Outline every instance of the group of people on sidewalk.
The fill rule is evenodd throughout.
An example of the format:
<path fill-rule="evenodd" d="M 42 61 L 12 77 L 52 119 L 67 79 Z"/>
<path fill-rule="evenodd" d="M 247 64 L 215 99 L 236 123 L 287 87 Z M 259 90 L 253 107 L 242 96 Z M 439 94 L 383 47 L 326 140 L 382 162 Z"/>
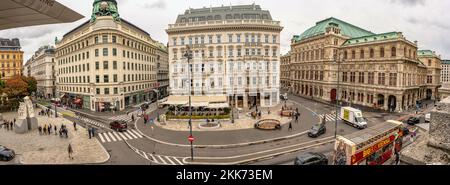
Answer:
<path fill-rule="evenodd" d="M 54 132 L 54 135 L 58 135 L 58 131 L 61 138 L 68 138 L 68 131 L 67 127 L 63 124 L 61 126 L 59 130 L 59 132 L 56 125 L 54 125 L 48 124 L 50 125 L 45 124 L 44 127 L 40 126 L 38 126 L 39 135 L 52 135 Z"/>
<path fill-rule="evenodd" d="M 292 120 L 295 120 L 296 124 L 300 123 L 299 122 L 298 120 L 301 114 L 300 115 L 299 111 L 297 107 L 296 110 L 292 115 Z M 292 131 L 293 130 L 292 121 L 289 123 L 288 131 Z"/>
<path fill-rule="evenodd" d="M 2 124 L 0 124 L 0 128 L 3 127 L 8 131 L 12 130 L 10 131 L 12 131 L 14 126 L 16 122 L 16 121 L 15 117 L 13 121 L 4 121 L 4 123 Z"/>
<path fill-rule="evenodd" d="M 43 108 L 42 110 L 38 112 L 38 115 L 43 116 L 48 116 L 49 117 L 53 116 L 53 112 L 51 111 L 49 111 L 51 110 L 47 108 L 47 109 L 44 110 Z"/>

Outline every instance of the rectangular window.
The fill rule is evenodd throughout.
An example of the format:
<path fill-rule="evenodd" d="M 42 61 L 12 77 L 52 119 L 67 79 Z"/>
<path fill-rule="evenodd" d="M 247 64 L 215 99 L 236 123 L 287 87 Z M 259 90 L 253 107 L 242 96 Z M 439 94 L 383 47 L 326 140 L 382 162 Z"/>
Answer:
<path fill-rule="evenodd" d="M 102 35 L 102 43 L 107 43 L 108 41 L 108 36 L 106 35 Z"/>
<path fill-rule="evenodd" d="M 96 83 L 100 83 L 100 76 L 98 75 L 96 75 Z"/>
<path fill-rule="evenodd" d="M 114 94 L 118 94 L 118 88 L 116 86 L 114 89 Z"/>
<path fill-rule="evenodd" d="M 397 86 L 397 73 L 390 73 L 389 85 L 392 86 Z"/>
<path fill-rule="evenodd" d="M 177 44 L 177 38 L 173 38 L 173 46 L 176 46 Z"/>
<path fill-rule="evenodd" d="M 181 38 L 181 44 L 182 46 L 185 45 L 185 38 L 183 38 L 185 37 Z"/>
<path fill-rule="evenodd" d="M 100 88 L 96 88 L 96 94 L 99 95 L 100 93 Z"/>
<path fill-rule="evenodd" d="M 108 61 L 104 61 L 103 64 L 103 69 L 108 69 Z"/>
<path fill-rule="evenodd" d="M 109 83 L 109 75 L 104 75 L 104 83 Z"/>
<path fill-rule="evenodd" d="M 113 77 L 113 82 L 118 82 L 118 78 L 117 74 L 114 74 Z"/>
<path fill-rule="evenodd" d="M 241 35 L 239 33 L 237 36 L 237 43 L 240 43 L 241 41 Z"/>
<path fill-rule="evenodd" d="M 95 69 L 98 70 L 99 70 L 99 62 L 97 60 L 95 63 Z"/>
<path fill-rule="evenodd" d="M 113 55 L 113 56 L 117 56 L 117 49 L 115 48 L 112 49 Z"/>
<path fill-rule="evenodd" d="M 369 72 L 368 75 L 368 84 L 372 85 L 376 84 L 374 82 L 374 72 Z"/>
<path fill-rule="evenodd" d="M 233 36 L 234 35 L 230 34 L 228 36 L 228 41 L 229 43 L 233 43 Z"/>
<path fill-rule="evenodd" d="M 95 42 L 94 40 L 95 44 L 97 44 L 99 43 L 99 38 L 97 37 L 94 38 Z"/>
<path fill-rule="evenodd" d="M 217 43 L 220 44 L 221 42 L 221 35 L 217 35 Z"/>
<path fill-rule="evenodd" d="M 108 48 L 103 48 L 103 56 L 108 56 Z"/>
<path fill-rule="evenodd" d="M 116 43 L 117 41 L 117 37 L 116 36 L 112 36 L 112 43 Z"/>
<path fill-rule="evenodd" d="M 273 35 L 273 42 L 274 44 L 277 43 L 277 36 L 275 35 Z"/>
<path fill-rule="evenodd" d="M 265 35 L 265 43 L 268 43 L 269 41 L 269 35 Z"/>
<path fill-rule="evenodd" d="M 117 61 L 113 61 L 113 69 L 116 70 L 117 70 Z"/>
<path fill-rule="evenodd" d="M 104 88 L 104 93 L 105 95 L 109 95 L 110 92 L 108 91 L 111 89 L 107 88 Z"/>
<path fill-rule="evenodd" d="M 95 57 L 99 57 L 99 49 L 95 49 Z"/>
<path fill-rule="evenodd" d="M 378 84 L 381 85 L 385 85 L 385 73 L 378 73 Z"/>

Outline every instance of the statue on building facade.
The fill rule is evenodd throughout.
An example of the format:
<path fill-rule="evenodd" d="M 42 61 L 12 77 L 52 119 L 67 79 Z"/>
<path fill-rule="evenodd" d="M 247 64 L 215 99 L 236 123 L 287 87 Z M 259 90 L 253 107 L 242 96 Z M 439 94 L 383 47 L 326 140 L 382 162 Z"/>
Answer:
<path fill-rule="evenodd" d="M 116 0 L 95 0 L 93 4 L 93 10 L 91 20 L 91 22 L 95 22 L 98 16 L 112 16 L 115 21 L 120 21 L 120 17 L 118 11 L 117 4 Z"/>

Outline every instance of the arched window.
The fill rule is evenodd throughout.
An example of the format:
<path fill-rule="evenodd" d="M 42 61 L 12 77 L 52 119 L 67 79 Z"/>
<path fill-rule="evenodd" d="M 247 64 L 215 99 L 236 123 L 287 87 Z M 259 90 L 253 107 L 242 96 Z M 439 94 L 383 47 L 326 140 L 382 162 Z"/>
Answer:
<path fill-rule="evenodd" d="M 352 59 L 355 59 L 356 57 L 356 51 L 354 50 L 352 50 Z"/>
<path fill-rule="evenodd" d="M 391 50 L 391 57 L 396 57 L 396 51 L 397 51 L 396 47 L 392 47 Z"/>
<path fill-rule="evenodd" d="M 344 51 L 344 59 L 347 59 L 347 55 L 348 55 L 347 51 Z"/>
<path fill-rule="evenodd" d="M 363 59 L 365 58 L 364 54 L 365 55 L 363 48 L 362 50 L 361 48 L 360 53 L 360 58 Z"/>
<path fill-rule="evenodd" d="M 381 47 L 380 50 L 380 57 L 385 57 L 385 52 L 384 47 Z"/>
<path fill-rule="evenodd" d="M 374 58 L 374 49 L 372 48 L 370 48 L 370 58 Z"/>

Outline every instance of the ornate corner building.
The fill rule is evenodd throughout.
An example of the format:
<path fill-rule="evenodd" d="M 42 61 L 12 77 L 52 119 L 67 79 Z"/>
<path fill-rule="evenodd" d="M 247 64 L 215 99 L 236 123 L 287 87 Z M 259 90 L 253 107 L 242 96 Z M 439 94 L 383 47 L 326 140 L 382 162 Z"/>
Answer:
<path fill-rule="evenodd" d="M 167 58 L 167 51 L 163 48 L 159 47 L 160 43 L 152 39 L 148 33 L 124 19 L 119 18 L 116 0 L 95 0 L 93 7 L 93 13 L 92 18 L 66 34 L 62 39 L 56 43 L 56 54 L 57 90 L 63 103 L 77 108 L 88 109 L 94 111 L 102 111 L 123 110 L 128 107 L 156 98 L 156 94 L 154 90 L 158 88 L 157 77 L 157 61 Z"/>
<path fill-rule="evenodd" d="M 16 38 L 12 39 L 8 39 L 0 38 L 0 66 L 1 72 L 0 76 L 1 80 L 7 80 L 12 78 L 13 77 L 18 75 L 18 76 L 22 75 L 23 59 L 23 51 L 21 51 L 21 47 L 19 39 Z"/>
<path fill-rule="evenodd" d="M 402 111 L 409 108 L 414 108 L 421 100 L 437 98 L 440 85 L 440 57 L 430 51 L 418 51 L 418 43 L 407 40 L 401 32 L 393 32 L 376 34 L 335 18 L 328 18 L 317 23 L 302 34 L 294 36 L 291 43 L 289 73 L 290 77 L 289 86 L 290 92 L 305 97 L 326 102 L 334 102 L 338 100 L 350 105 L 358 105 L 392 111 Z"/>
<path fill-rule="evenodd" d="M 262 10 L 260 5 L 227 6 L 195 9 L 188 9 L 184 14 L 179 15 L 175 24 L 170 24 L 167 30 L 169 41 L 170 91 L 171 95 L 184 96 L 191 94 L 195 96 L 214 95 L 227 96 L 228 101 L 231 106 L 246 109 L 256 106 L 271 107 L 279 104 L 280 74 L 280 33 L 283 28 L 278 21 L 273 20 L 269 11 Z M 188 64 L 184 55 L 186 51 L 186 45 L 189 45 L 194 58 Z M 189 83 L 189 69 L 193 70 L 192 79 Z M 188 92 L 191 85 L 192 92 Z"/>

